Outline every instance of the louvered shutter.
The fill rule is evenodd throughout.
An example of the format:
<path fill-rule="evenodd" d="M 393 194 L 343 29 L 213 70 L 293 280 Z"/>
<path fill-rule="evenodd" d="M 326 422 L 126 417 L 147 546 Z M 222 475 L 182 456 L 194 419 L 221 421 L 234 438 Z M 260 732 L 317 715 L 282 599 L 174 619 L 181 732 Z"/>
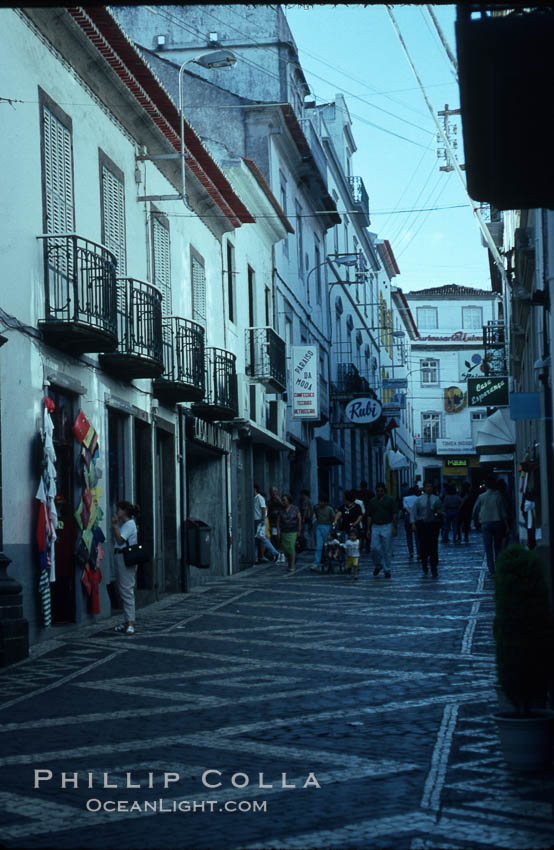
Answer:
<path fill-rule="evenodd" d="M 121 277 L 126 275 L 126 239 L 125 216 L 124 185 L 110 170 L 102 165 L 102 197 L 104 230 L 103 235 L 103 243 L 115 256 L 117 260 L 117 276 Z"/>
<path fill-rule="evenodd" d="M 161 292 L 163 297 L 162 304 L 162 316 L 172 316 L 172 310 L 171 275 L 170 260 L 170 239 L 169 228 L 165 226 L 157 216 L 153 216 L 153 270 L 154 284 Z"/>
<path fill-rule="evenodd" d="M 74 231 L 74 203 L 71 132 L 52 114 L 48 108 L 43 106 L 44 171 L 46 204 L 46 233 L 62 233 Z"/>
<path fill-rule="evenodd" d="M 206 324 L 206 279 L 204 266 L 196 257 L 192 256 L 191 260 L 192 294 L 193 320 L 205 326 Z"/>

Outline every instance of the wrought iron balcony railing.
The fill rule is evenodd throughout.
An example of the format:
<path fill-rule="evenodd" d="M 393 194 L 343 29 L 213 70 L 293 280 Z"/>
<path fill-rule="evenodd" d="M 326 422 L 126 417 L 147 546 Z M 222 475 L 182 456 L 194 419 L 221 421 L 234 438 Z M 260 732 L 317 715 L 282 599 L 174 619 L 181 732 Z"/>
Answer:
<path fill-rule="evenodd" d="M 502 321 L 488 321 L 483 327 L 483 343 L 485 348 L 501 348 L 505 346 L 506 339 L 505 332 L 505 323 Z"/>
<path fill-rule="evenodd" d="M 118 377 L 125 379 L 160 377 L 164 368 L 162 345 L 162 296 L 158 289 L 151 284 L 134 278 L 117 278 L 117 322 L 118 348 L 112 353 L 100 355 L 100 360 L 104 368 Z"/>
<path fill-rule="evenodd" d="M 359 371 L 355 364 L 351 363 L 339 363 L 337 366 L 337 377 L 331 386 L 331 397 L 348 396 L 368 392 L 371 390 L 369 383 L 364 377 L 360 375 Z"/>
<path fill-rule="evenodd" d="M 236 358 L 234 354 L 223 349 L 208 347 L 205 352 L 205 394 L 203 399 L 192 406 L 193 413 L 201 418 L 211 421 L 228 420 L 238 417 L 238 399 L 236 365 Z"/>
<path fill-rule="evenodd" d="M 113 351 L 117 345 L 116 288 L 116 258 L 106 247 L 73 233 L 45 234 L 37 238 L 44 240 L 45 295 L 45 318 L 39 321 L 46 342 L 74 354 Z"/>
<path fill-rule="evenodd" d="M 361 214 L 362 218 L 361 224 L 366 227 L 370 225 L 369 204 L 369 198 L 362 178 L 358 176 L 349 176 L 350 191 L 353 204 L 357 211 Z"/>
<path fill-rule="evenodd" d="M 273 391 L 278 393 L 286 390 L 286 343 L 271 327 L 261 327 L 245 329 L 246 365 L 246 373 L 250 378 L 261 382 Z"/>
<path fill-rule="evenodd" d="M 204 342 L 204 328 L 194 321 L 180 317 L 163 317 L 162 322 L 163 374 L 154 381 L 154 394 L 159 398 L 170 403 L 197 401 L 203 398 L 205 393 Z"/>

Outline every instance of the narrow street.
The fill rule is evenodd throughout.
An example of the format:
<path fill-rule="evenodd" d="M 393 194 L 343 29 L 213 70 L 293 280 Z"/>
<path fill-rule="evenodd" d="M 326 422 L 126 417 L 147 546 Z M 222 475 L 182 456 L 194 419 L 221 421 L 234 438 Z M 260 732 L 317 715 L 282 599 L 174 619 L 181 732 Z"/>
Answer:
<path fill-rule="evenodd" d="M 549 848 L 553 843 L 553 773 L 530 776 L 512 775 L 504 765 L 492 715 L 496 709 L 492 627 L 492 583 L 482 565 L 481 539 L 474 532 L 468 545 L 442 546 L 438 580 L 423 576 L 418 563 L 409 561 L 403 536 L 396 541 L 392 580 L 373 577 L 367 554 L 362 557 L 360 578 L 311 572 L 309 555 L 301 555 L 295 575 L 274 564 L 254 567 L 227 579 L 217 579 L 187 595 L 173 595 L 138 613 L 135 637 L 114 635 L 115 620 L 60 634 L 60 638 L 35 648 L 30 659 L 0 673 L 2 753 L 1 834 L 4 847 L 239 848 Z"/>

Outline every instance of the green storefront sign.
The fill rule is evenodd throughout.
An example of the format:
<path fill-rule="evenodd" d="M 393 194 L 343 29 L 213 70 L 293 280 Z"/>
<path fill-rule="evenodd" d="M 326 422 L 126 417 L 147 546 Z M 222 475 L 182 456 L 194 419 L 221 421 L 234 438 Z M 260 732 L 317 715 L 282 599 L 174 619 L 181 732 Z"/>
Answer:
<path fill-rule="evenodd" d="M 500 407 L 509 405 L 509 398 L 508 377 L 498 377 L 496 378 L 468 378 L 468 406 L 472 407 L 489 406 L 496 406 Z"/>
<path fill-rule="evenodd" d="M 445 467 L 449 469 L 459 469 L 466 470 L 468 463 L 467 458 L 455 457 L 449 457 L 444 459 Z"/>

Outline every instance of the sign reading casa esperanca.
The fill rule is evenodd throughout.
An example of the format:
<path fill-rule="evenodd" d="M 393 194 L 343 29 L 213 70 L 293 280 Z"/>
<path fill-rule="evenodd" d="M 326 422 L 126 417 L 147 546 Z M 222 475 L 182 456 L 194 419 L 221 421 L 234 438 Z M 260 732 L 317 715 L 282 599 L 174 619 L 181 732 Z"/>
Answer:
<path fill-rule="evenodd" d="M 468 378 L 468 406 L 496 406 L 500 407 L 509 405 L 509 390 L 507 377 L 499 377 L 495 378 Z"/>
<path fill-rule="evenodd" d="M 381 416 L 383 408 L 379 400 L 366 397 L 352 399 L 345 407 L 345 418 L 349 421 L 361 425 L 370 424 L 376 421 Z"/>

